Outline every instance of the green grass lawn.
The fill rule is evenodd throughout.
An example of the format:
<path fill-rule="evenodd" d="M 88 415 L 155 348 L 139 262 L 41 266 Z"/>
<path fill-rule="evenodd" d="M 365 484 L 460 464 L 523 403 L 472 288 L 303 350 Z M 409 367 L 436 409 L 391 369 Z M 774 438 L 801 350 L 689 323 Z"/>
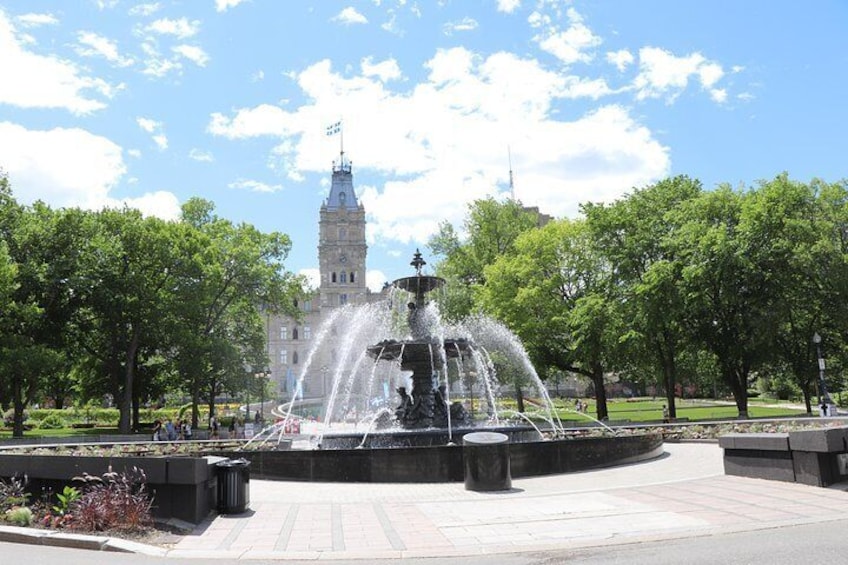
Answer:
<path fill-rule="evenodd" d="M 632 422 L 662 421 L 662 408 L 665 403 L 662 399 L 652 400 L 646 400 L 631 402 L 615 400 L 607 403 L 610 421 L 617 421 L 628 420 Z M 708 401 L 700 401 L 676 400 L 677 418 L 686 418 L 690 421 L 735 418 L 739 415 L 735 404 L 725 403 L 715 403 Z M 749 416 L 753 418 L 774 417 L 789 417 L 803 415 L 807 412 L 788 406 L 764 406 L 749 402 Z M 555 404 L 559 410 L 559 416 L 561 420 L 578 421 L 587 417 L 566 409 L 573 410 L 574 406 L 573 402 L 556 400 Z M 589 401 L 586 416 L 592 416 L 597 413 L 594 402 Z"/>
<path fill-rule="evenodd" d="M 78 436 L 82 437 L 89 436 L 118 434 L 118 427 L 98 427 L 94 428 L 68 428 L 46 429 L 37 429 L 25 430 L 24 437 L 67 437 Z M 4 428 L 0 430 L 0 439 L 11 438 L 12 434 L 11 428 Z"/>

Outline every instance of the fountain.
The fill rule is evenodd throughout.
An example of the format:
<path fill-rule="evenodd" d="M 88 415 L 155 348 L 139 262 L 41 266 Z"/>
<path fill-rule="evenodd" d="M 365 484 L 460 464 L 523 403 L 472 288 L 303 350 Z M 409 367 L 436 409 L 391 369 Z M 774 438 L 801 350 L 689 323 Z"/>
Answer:
<path fill-rule="evenodd" d="M 331 361 L 320 371 L 331 386 L 322 409 L 321 425 L 311 433 L 311 449 L 274 451 L 260 449 L 282 439 L 284 422 L 290 421 L 295 401 L 286 406 L 282 423 L 269 427 L 247 445 L 261 448 L 252 456 L 259 460 L 258 477 L 322 480 L 403 482 L 426 481 L 431 482 L 463 480 L 461 438 L 478 430 L 506 435 L 512 448 L 513 476 L 550 474 L 642 460 L 662 454 L 662 438 L 654 435 L 602 436 L 587 437 L 586 426 L 576 432 L 567 431 L 556 415 L 553 404 L 518 338 L 503 325 L 485 316 L 474 316 L 458 324 L 446 324 L 428 295 L 444 287 L 445 279 L 421 273 L 426 263 L 417 249 L 411 263 L 416 274 L 395 280 L 387 290 L 385 302 L 336 309 L 320 330 L 298 378 L 297 390 L 302 390 L 304 378 L 326 349 L 332 350 Z M 524 386 L 535 413 L 518 413 L 502 396 L 499 369 Z M 461 400 L 451 402 L 452 394 Z"/>

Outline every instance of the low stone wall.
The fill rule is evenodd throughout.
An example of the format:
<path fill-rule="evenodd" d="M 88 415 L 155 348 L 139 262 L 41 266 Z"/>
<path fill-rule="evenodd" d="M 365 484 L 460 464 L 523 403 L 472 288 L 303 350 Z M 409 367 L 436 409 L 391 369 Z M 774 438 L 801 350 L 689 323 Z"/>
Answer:
<path fill-rule="evenodd" d="M 196 524 L 206 518 L 217 502 L 217 484 L 215 464 L 224 458 L 218 457 L 106 457 L 84 456 L 40 455 L 0 453 L 0 477 L 7 479 L 16 476 L 26 476 L 28 480 L 28 489 L 36 497 L 45 489 L 58 493 L 67 485 L 75 486 L 81 484 L 72 480 L 86 473 L 93 476 L 100 476 L 110 470 L 118 473 L 131 471 L 134 467 L 143 470 L 147 478 L 147 488 L 153 496 L 152 512 L 155 518 L 165 520 L 175 518 Z"/>
<path fill-rule="evenodd" d="M 798 483 L 824 487 L 848 480 L 848 427 L 839 427 L 794 431 L 786 433 L 729 434 L 719 437 L 719 446 L 724 449 L 724 466 L 726 474 Z"/>

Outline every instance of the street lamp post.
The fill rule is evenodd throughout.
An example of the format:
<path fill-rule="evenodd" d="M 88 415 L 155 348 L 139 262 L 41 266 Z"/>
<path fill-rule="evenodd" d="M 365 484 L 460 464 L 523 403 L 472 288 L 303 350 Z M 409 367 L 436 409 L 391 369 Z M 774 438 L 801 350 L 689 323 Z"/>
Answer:
<path fill-rule="evenodd" d="M 825 378 L 825 361 L 822 355 L 821 346 L 822 337 L 816 332 L 813 337 L 813 343 L 815 344 L 819 371 L 819 404 L 822 409 L 822 415 L 826 416 L 832 403 L 827 390 Z"/>

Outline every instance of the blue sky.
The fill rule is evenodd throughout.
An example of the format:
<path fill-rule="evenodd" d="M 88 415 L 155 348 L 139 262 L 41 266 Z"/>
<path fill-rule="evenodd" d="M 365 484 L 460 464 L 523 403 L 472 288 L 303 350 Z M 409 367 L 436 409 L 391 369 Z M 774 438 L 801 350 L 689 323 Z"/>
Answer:
<path fill-rule="evenodd" d="M 18 201 L 91 208 L 128 204 L 162 217 L 176 218 L 180 204 L 195 195 L 214 201 L 221 216 L 289 234 L 294 242 L 287 269 L 316 273 L 318 210 L 327 193 L 331 164 L 338 156 L 342 136 L 325 136 L 326 126 L 342 119 L 345 154 L 352 160 L 357 190 L 368 217 L 369 285 L 378 289 L 384 280 L 408 275 L 410 255 L 447 219 L 459 227 L 469 201 L 486 196 L 507 197 L 510 154 L 517 198 L 557 217 L 573 217 L 582 201 L 608 201 L 669 175 L 688 174 L 711 188 L 722 182 L 751 185 L 785 171 L 798 181 L 846 179 L 848 115 L 848 1 L 713 0 L 535 0 L 349 1 L 195 0 L 144 2 L 121 0 L 0 0 L 0 168 L 8 173 Z"/>

